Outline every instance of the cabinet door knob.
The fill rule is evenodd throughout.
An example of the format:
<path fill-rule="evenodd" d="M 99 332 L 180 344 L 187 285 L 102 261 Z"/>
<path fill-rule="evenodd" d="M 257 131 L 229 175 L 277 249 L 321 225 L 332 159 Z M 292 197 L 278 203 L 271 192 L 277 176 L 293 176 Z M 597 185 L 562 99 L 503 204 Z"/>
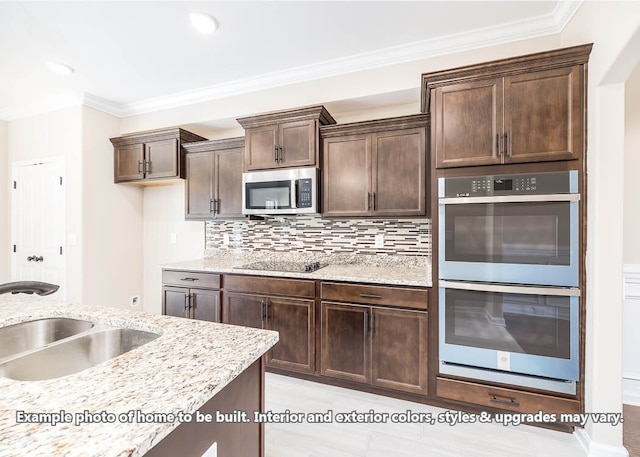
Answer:
<path fill-rule="evenodd" d="M 282 146 L 278 146 L 278 160 L 279 162 L 283 162 L 284 160 L 284 155 Z"/>
<path fill-rule="evenodd" d="M 278 146 L 276 145 L 274 145 L 274 160 L 277 164 L 278 162 Z"/>
<path fill-rule="evenodd" d="M 142 161 L 138 161 L 138 174 L 144 173 L 143 172 L 142 167 L 143 163 Z"/>

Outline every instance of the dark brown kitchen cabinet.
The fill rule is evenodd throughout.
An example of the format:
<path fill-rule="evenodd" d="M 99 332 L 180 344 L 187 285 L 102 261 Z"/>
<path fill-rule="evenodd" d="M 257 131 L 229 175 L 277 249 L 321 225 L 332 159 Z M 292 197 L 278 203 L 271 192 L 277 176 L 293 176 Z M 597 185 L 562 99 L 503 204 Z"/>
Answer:
<path fill-rule="evenodd" d="M 182 146 L 187 143 L 205 140 L 205 138 L 187 131 L 180 128 L 172 128 L 160 130 L 129 134 L 110 139 L 114 147 L 114 182 L 142 185 L 165 184 L 173 183 L 175 179 L 185 178 L 185 166 Z"/>
<path fill-rule="evenodd" d="M 586 67 L 591 45 L 570 48 L 422 75 L 422 111 L 432 113 L 431 153 L 435 155 L 436 168 L 580 159 L 585 148 Z"/>
<path fill-rule="evenodd" d="M 320 166 L 318 131 L 320 125 L 332 124 L 336 122 L 322 105 L 240 118 L 236 120 L 245 128 L 246 147 L 245 152 L 245 170 L 254 170 L 309 166 Z"/>
<path fill-rule="evenodd" d="M 422 216 L 426 214 L 427 163 L 426 158 L 426 132 L 430 116 L 414 115 L 390 119 L 321 127 L 323 163 L 323 216 L 329 217 L 388 216 Z"/>
<path fill-rule="evenodd" d="M 173 316 L 216 322 L 221 322 L 221 303 L 220 276 L 216 274 L 197 272 L 173 270 L 163 270 L 162 280 L 163 284 L 163 314 Z"/>
<path fill-rule="evenodd" d="M 233 218 L 242 218 L 242 180 L 244 149 L 244 137 L 220 140 L 196 142 L 185 145 L 186 161 L 185 220 L 210 220 L 220 218 L 226 219 Z"/>
<path fill-rule="evenodd" d="M 400 307 L 427 308 L 427 291 L 422 289 L 410 289 L 323 282 L 321 290 L 321 360 L 320 375 L 423 395 L 427 394 L 427 348 L 428 336 L 426 311 L 401 309 Z M 373 305 L 390 303 L 394 296 L 393 289 L 399 291 L 394 302 L 398 307 Z M 337 300 L 352 301 L 338 304 Z"/>
<path fill-rule="evenodd" d="M 225 277 L 225 291 L 223 303 L 223 319 L 225 323 L 279 331 L 279 341 L 266 355 L 266 366 L 299 372 L 310 373 L 315 372 L 315 283 L 311 281 L 265 277 L 255 277 L 230 275 Z"/>

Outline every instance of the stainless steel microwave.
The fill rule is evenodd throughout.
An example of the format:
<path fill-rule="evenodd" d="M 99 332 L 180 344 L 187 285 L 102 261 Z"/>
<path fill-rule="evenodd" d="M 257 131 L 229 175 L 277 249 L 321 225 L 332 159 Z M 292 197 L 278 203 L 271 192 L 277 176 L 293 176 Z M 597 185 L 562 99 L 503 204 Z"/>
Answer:
<path fill-rule="evenodd" d="M 319 169 L 311 167 L 297 168 L 268 171 L 260 171 L 243 173 L 242 186 L 243 214 L 252 215 L 264 215 L 309 214 L 318 213 L 319 187 Z"/>

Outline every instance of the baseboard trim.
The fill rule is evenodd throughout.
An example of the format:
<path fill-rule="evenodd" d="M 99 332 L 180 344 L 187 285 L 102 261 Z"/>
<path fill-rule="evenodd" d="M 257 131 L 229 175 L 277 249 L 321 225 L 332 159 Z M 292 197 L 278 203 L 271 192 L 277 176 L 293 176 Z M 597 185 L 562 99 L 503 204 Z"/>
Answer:
<path fill-rule="evenodd" d="M 587 457 L 629 457 L 629 454 L 627 450 L 624 446 L 613 446 L 593 441 L 584 428 L 577 428 L 574 432 L 574 436 L 585 452 Z"/>

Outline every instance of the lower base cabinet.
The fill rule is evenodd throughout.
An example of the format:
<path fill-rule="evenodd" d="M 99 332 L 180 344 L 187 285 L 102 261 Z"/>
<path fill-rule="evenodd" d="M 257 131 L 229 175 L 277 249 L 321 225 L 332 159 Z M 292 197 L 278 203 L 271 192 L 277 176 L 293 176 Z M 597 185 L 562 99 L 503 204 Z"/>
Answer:
<path fill-rule="evenodd" d="M 223 302 L 223 321 L 227 323 L 279 331 L 279 341 L 266 355 L 266 366 L 297 372 L 308 373 L 315 373 L 315 302 L 313 298 L 315 294 L 315 284 L 311 281 L 292 280 L 269 278 L 248 278 L 229 276 L 225 278 L 225 292 Z M 234 292 L 243 289 L 269 293 L 261 294 Z M 298 298 L 287 295 L 295 295 L 310 296 L 310 298 Z"/>
<path fill-rule="evenodd" d="M 401 391 L 425 395 L 427 391 L 427 312 L 338 303 L 323 301 L 321 305 L 321 375 L 358 382 Z"/>
<path fill-rule="evenodd" d="M 221 304 L 220 275 L 194 272 L 185 272 L 169 270 L 163 270 L 163 314 L 165 315 L 217 322 L 221 322 Z"/>

